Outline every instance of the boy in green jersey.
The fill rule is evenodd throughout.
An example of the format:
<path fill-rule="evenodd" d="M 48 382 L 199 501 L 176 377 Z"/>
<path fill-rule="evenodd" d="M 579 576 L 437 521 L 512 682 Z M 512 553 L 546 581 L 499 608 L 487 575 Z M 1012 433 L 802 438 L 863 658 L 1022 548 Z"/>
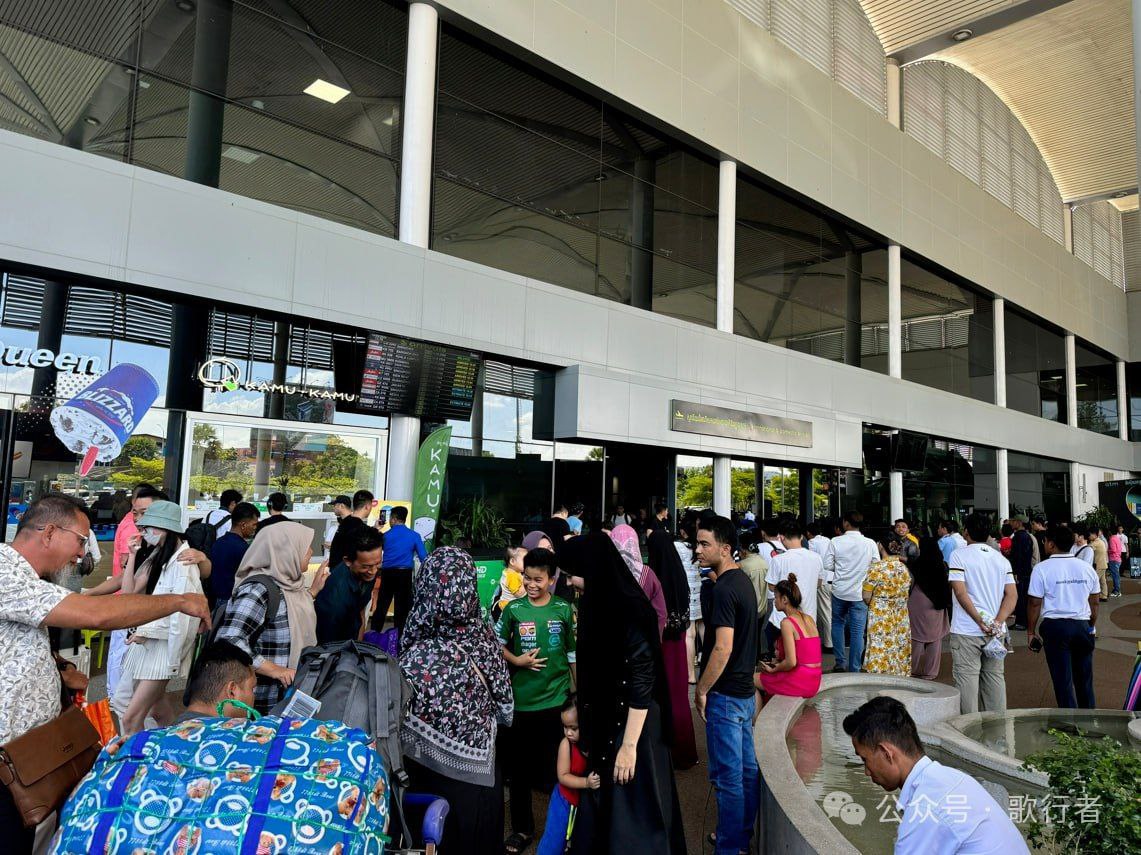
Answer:
<path fill-rule="evenodd" d="M 496 631 L 512 673 L 515 713 L 513 726 L 502 734 L 507 774 L 510 780 L 509 795 L 513 833 L 504 843 L 507 853 L 522 852 L 534 840 L 534 820 L 532 810 L 532 789 L 548 793 L 554 785 L 558 747 L 562 737 L 561 710 L 572 688 L 575 657 L 575 627 L 573 611 L 569 603 L 549 592 L 557 567 L 556 557 L 552 551 L 542 548 L 529 551 L 524 559 L 524 583 L 526 598 L 507 603 L 496 625 Z"/>

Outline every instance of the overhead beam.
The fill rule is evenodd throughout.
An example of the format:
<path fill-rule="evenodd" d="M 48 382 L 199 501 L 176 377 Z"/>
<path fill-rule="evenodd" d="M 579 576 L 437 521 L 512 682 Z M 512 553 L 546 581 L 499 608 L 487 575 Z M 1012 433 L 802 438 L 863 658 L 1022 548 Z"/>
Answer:
<path fill-rule="evenodd" d="M 954 46 L 957 42 L 951 37 L 953 33 L 966 29 L 972 32 L 971 40 L 993 33 L 1066 4 L 1072 0 L 1023 0 L 1023 2 L 1003 7 L 989 14 L 956 23 L 944 32 L 894 52 L 890 56 L 896 59 L 903 65 L 919 61 Z"/>

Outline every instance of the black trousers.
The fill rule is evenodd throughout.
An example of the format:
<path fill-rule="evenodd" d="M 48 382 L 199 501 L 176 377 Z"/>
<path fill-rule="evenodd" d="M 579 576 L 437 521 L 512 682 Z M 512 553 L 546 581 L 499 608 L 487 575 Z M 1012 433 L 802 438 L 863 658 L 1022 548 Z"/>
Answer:
<path fill-rule="evenodd" d="M 1095 643 L 1088 621 L 1075 619 L 1049 618 L 1041 621 L 1039 632 L 1043 640 L 1044 649 L 1053 684 L 1058 708 L 1095 708 L 1092 669 L 1092 662 Z"/>
<path fill-rule="evenodd" d="M 410 778 L 412 792 L 431 794 L 446 799 L 450 806 L 445 822 L 442 846 L 450 846 L 446 851 L 476 855 L 503 855 L 504 807 L 502 782 L 497 763 L 495 785 L 487 787 L 455 780 L 425 767 L 405 757 L 405 768 Z M 419 825 L 410 818 L 411 830 L 419 843 Z"/>
<path fill-rule="evenodd" d="M 13 855 L 32 855 L 35 838 L 35 829 L 26 828 L 7 787 L 0 783 L 0 839 L 4 842 L 0 846 L 0 850 Z"/>
<path fill-rule="evenodd" d="M 1018 598 L 1016 603 L 1014 615 L 1016 625 L 1027 626 L 1028 618 L 1027 611 L 1029 591 L 1030 574 L 1022 575 L 1016 573 L 1015 577 L 1017 593 Z"/>
<path fill-rule="evenodd" d="M 394 616 L 394 625 L 402 634 L 412 601 L 412 568 L 382 568 L 380 572 L 381 584 L 377 599 L 377 607 L 371 619 L 371 629 L 378 631 L 383 630 L 389 608 L 395 601 Z"/>
<path fill-rule="evenodd" d="M 536 790 L 549 794 L 553 790 L 557 777 L 557 754 L 563 735 L 560 706 L 536 711 L 515 711 L 512 726 L 500 730 L 499 744 L 506 762 L 512 831 L 534 836 L 535 825 L 532 807 L 532 793 Z"/>

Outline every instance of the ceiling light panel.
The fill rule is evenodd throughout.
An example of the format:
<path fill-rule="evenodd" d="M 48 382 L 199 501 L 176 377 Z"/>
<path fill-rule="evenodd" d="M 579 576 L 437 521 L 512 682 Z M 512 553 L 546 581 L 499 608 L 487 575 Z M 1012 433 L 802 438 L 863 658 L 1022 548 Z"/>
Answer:
<path fill-rule="evenodd" d="M 350 94 L 350 90 L 321 79 L 317 79 L 304 90 L 304 93 L 320 99 L 334 105 Z"/>

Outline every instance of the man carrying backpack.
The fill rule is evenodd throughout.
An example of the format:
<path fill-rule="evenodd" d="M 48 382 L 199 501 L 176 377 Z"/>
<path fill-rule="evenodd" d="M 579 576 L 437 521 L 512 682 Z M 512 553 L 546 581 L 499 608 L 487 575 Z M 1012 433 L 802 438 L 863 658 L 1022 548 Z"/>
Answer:
<path fill-rule="evenodd" d="M 218 509 L 211 510 L 205 517 L 204 522 L 214 527 L 218 539 L 230 531 L 232 524 L 232 515 L 236 506 L 243 501 L 243 495 L 236 489 L 226 489 L 221 494 Z"/>
<path fill-rule="evenodd" d="M 235 576 L 248 547 L 248 540 L 254 536 L 260 513 L 252 503 L 242 502 L 235 505 L 231 510 L 226 523 L 230 528 L 216 540 L 210 552 L 212 572 L 208 582 L 208 596 L 212 610 L 228 602 L 233 591 Z"/>

